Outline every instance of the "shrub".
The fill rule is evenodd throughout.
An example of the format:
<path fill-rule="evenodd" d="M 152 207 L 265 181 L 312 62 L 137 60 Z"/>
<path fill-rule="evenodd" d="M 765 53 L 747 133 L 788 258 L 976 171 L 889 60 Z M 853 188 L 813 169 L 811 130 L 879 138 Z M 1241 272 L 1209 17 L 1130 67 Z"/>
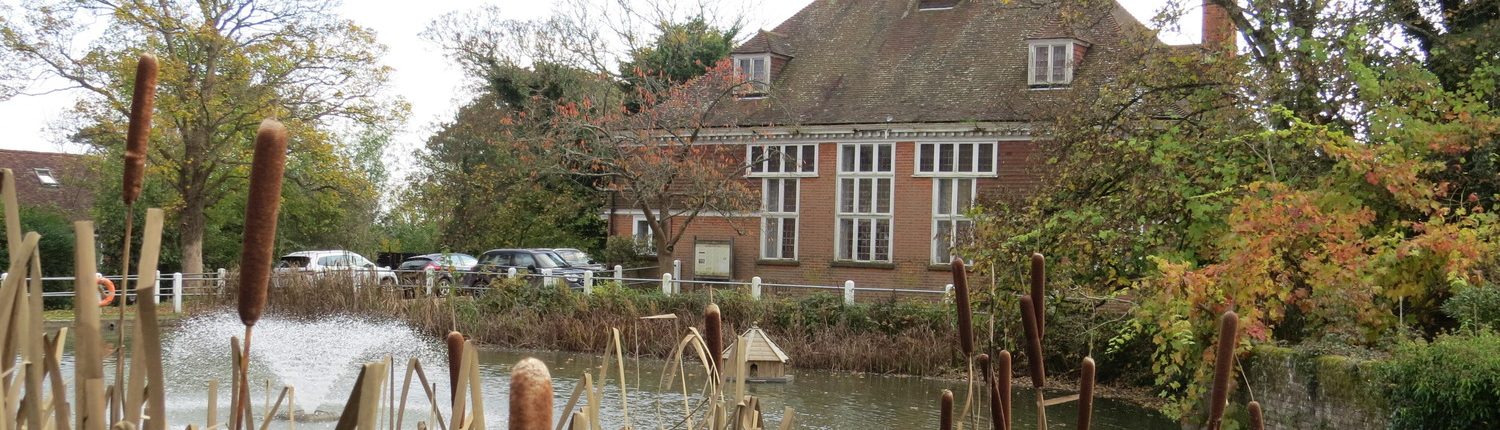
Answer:
<path fill-rule="evenodd" d="M 1465 288 L 1459 290 L 1441 306 L 1443 313 L 1459 322 L 1460 327 L 1469 330 L 1500 330 L 1500 286 L 1488 285 Z"/>
<path fill-rule="evenodd" d="M 1376 373 L 1381 383 L 1382 393 L 1392 407 L 1391 428 L 1452 429 L 1483 429 L 1500 428 L 1500 393 L 1500 336 L 1491 331 L 1481 331 L 1471 336 L 1443 336 L 1430 343 L 1414 342 L 1398 348 L 1391 359 L 1377 365 Z"/>

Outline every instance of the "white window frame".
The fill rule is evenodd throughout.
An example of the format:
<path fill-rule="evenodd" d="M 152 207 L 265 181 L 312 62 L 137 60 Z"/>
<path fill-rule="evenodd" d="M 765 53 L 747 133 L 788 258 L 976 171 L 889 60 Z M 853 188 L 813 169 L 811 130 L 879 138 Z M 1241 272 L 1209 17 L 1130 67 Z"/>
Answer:
<path fill-rule="evenodd" d="M 1073 81 L 1074 73 L 1073 59 L 1075 55 L 1077 42 L 1071 39 L 1043 39 L 1029 41 L 1027 49 L 1027 83 L 1033 87 L 1058 87 L 1070 85 Z M 1043 46 L 1047 47 L 1048 56 L 1047 61 L 1047 71 L 1045 80 L 1038 80 L 1036 76 L 1037 56 L 1037 48 Z M 1064 76 L 1059 80 L 1054 76 L 1052 70 L 1058 65 L 1058 61 L 1063 61 Z M 1064 46 L 1065 57 L 1060 60 L 1053 55 L 1056 46 Z"/>
<path fill-rule="evenodd" d="M 951 250 L 957 243 L 957 230 L 956 226 L 958 222 L 969 222 L 971 233 L 973 228 L 973 219 L 967 216 L 960 208 L 972 208 L 977 198 L 979 179 L 971 176 L 943 176 L 932 179 L 932 200 L 930 232 L 930 260 L 932 264 L 946 264 L 951 262 Z M 953 181 L 956 186 L 959 181 L 969 181 L 969 201 L 964 204 L 959 203 L 959 187 L 955 186 L 949 188 L 949 207 L 946 214 L 941 213 L 940 205 L 942 201 L 941 194 L 943 181 Z M 948 222 L 955 227 L 947 240 L 946 247 L 939 247 L 939 227 L 940 222 Z M 949 259 L 940 258 L 940 252 L 949 249 Z"/>
<path fill-rule="evenodd" d="M 746 144 L 746 162 L 749 167 L 746 171 L 746 177 L 818 177 L 819 144 L 813 143 L 794 143 L 792 144 Z M 777 148 L 783 152 L 788 147 L 795 147 L 797 151 L 797 158 L 799 162 L 799 168 L 794 171 L 786 171 L 785 157 L 780 161 L 778 171 L 769 171 L 770 165 L 770 157 L 765 157 L 757 162 L 755 152 L 758 148 L 763 156 L 769 148 Z M 800 166 L 805 165 L 805 150 L 808 146 L 812 148 L 811 171 L 801 171 Z M 755 170 L 758 164 L 759 171 Z"/>
<path fill-rule="evenodd" d="M 41 184 L 48 187 L 56 187 L 60 186 L 60 182 L 52 172 L 51 168 L 34 168 L 33 170 Z"/>
<path fill-rule="evenodd" d="M 637 245 L 638 252 L 644 255 L 656 255 L 654 239 L 654 234 L 647 223 L 643 232 L 641 229 L 643 225 L 647 221 L 645 215 L 634 215 L 632 218 L 631 238 Z"/>
<path fill-rule="evenodd" d="M 864 142 L 860 143 L 838 143 L 835 213 L 835 250 L 834 261 L 870 263 L 892 263 L 894 259 L 894 238 L 896 234 L 894 229 L 895 191 L 895 172 L 896 146 L 894 142 Z M 843 223 L 845 219 L 852 220 L 856 223 L 863 221 L 873 223 L 884 221 L 887 226 L 887 236 L 885 240 L 885 258 L 876 258 L 876 228 L 872 226 L 870 242 L 869 259 L 859 259 L 858 251 L 850 251 L 848 258 L 844 258 L 844 248 Z M 845 212 L 843 207 L 844 193 L 853 192 L 856 200 L 859 196 L 858 189 L 863 179 L 869 179 L 871 184 L 877 184 L 882 178 L 890 182 L 887 192 L 887 212 L 878 212 L 878 185 L 875 191 L 871 193 L 871 212 L 857 212 L 860 204 L 856 201 L 855 212 Z M 864 145 L 871 145 L 875 159 L 871 162 L 871 171 L 859 171 L 860 149 Z M 854 170 L 846 170 L 844 164 L 844 151 L 845 147 L 854 147 Z M 888 147 L 890 160 L 886 165 L 887 170 L 881 171 L 880 152 L 881 147 Z M 845 190 L 844 179 L 854 179 L 855 190 Z M 851 236 L 852 242 L 858 242 L 857 236 Z"/>
<path fill-rule="evenodd" d="M 802 192 L 800 177 L 770 177 L 762 179 L 762 200 L 761 204 L 762 212 L 760 230 L 760 260 L 775 260 L 796 261 L 800 253 L 800 242 L 801 221 L 799 215 L 802 206 L 801 201 Z M 783 220 L 792 219 L 794 224 L 792 235 L 792 253 L 789 257 L 783 253 L 785 245 L 782 241 L 785 237 L 783 232 L 786 224 Z M 767 225 L 772 222 L 778 223 L 776 245 L 774 249 L 767 247 Z M 792 181 L 795 195 L 791 210 L 787 211 L 786 196 L 783 189 L 785 181 Z M 779 184 L 774 189 L 778 198 L 779 206 L 774 208 L 769 204 L 770 196 L 773 190 L 772 183 Z"/>
<path fill-rule="evenodd" d="M 999 143 L 995 141 L 954 141 L 952 142 L 918 142 L 915 146 L 913 173 L 913 177 L 997 177 L 999 169 Z M 960 145 L 972 144 L 969 156 L 971 161 L 972 170 L 967 172 L 959 171 L 959 155 L 955 154 L 952 170 L 943 172 L 937 163 L 941 160 L 938 155 L 944 145 L 951 145 L 955 153 L 959 151 Z M 990 169 L 986 171 L 979 169 L 981 145 L 990 147 Z M 933 162 L 933 167 L 931 171 L 923 171 L 924 152 L 922 148 L 932 146 Z"/>
<path fill-rule="evenodd" d="M 751 84 L 741 92 L 743 98 L 755 98 L 762 97 L 768 92 L 772 77 L 772 59 L 769 53 L 759 54 L 739 54 L 733 55 L 733 65 L 735 74 Z M 763 69 L 755 70 L 754 65 L 757 60 L 762 61 Z M 742 61 L 751 66 L 751 70 L 747 71 L 742 66 Z M 754 73 L 758 71 L 762 73 Z"/>

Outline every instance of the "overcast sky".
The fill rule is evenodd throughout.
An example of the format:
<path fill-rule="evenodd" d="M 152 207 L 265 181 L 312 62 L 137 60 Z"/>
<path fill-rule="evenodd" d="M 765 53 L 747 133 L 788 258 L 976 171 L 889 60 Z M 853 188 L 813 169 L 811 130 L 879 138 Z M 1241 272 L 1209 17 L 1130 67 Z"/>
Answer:
<path fill-rule="evenodd" d="M 448 12 L 470 9 L 487 4 L 498 4 L 505 17 L 521 19 L 542 17 L 549 14 L 557 0 L 424 0 L 420 2 L 376 0 L 346 0 L 341 10 L 345 16 L 376 31 L 380 40 L 390 48 L 385 61 L 394 68 L 392 90 L 412 104 L 411 118 L 393 143 L 392 154 L 407 154 L 419 147 L 438 122 L 450 117 L 458 105 L 470 97 L 463 77 L 456 67 L 448 63 L 434 46 L 417 36 L 431 19 Z M 6 132 L 6 139 L 0 139 L 0 148 L 45 151 L 80 152 L 80 148 L 64 146 L 62 135 L 50 126 L 80 97 L 77 91 L 63 91 L 37 96 L 21 95 L 0 103 L 0 125 Z M 770 28 L 794 14 L 812 0 L 746 0 L 757 7 L 750 7 L 750 28 Z M 1192 11 L 1180 31 L 1161 35 L 1167 43 L 1192 43 L 1198 39 L 1197 11 Z M 1122 4 L 1143 22 L 1148 22 L 1166 0 L 1121 0 Z M 50 80 L 29 91 L 42 92 L 64 87 L 61 82 Z M 0 0 L 0 4 L 17 5 L 20 0 Z M 407 165 L 388 158 L 387 165 Z"/>

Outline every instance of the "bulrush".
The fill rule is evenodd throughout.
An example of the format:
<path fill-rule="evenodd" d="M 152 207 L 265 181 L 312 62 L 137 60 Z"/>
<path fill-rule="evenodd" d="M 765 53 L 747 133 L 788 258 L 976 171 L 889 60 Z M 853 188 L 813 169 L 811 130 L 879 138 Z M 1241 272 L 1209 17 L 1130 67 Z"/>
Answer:
<path fill-rule="evenodd" d="M 1078 430 L 1089 430 L 1091 426 L 1092 416 L 1092 412 L 1093 394 L 1096 377 L 1096 366 L 1094 360 L 1090 357 L 1084 357 L 1081 368 L 1079 379 Z"/>
<path fill-rule="evenodd" d="M 951 390 L 944 389 L 941 393 L 940 404 L 940 430 L 951 430 L 953 427 L 953 417 L 954 395 Z"/>
<path fill-rule="evenodd" d="M 450 397 L 456 400 L 458 387 L 462 365 L 463 350 L 465 339 L 463 335 L 457 331 L 450 331 L 447 335 L 445 340 L 447 348 L 448 365 L 450 378 Z"/>
<path fill-rule="evenodd" d="M 1028 296 L 1020 297 L 1020 303 L 1026 340 L 1025 346 L 1031 375 L 1034 387 L 1039 388 L 1045 386 L 1045 371 L 1042 356 L 1042 350 L 1039 332 L 1040 330 L 1032 298 Z"/>
<path fill-rule="evenodd" d="M 254 326 L 263 313 L 267 299 L 267 288 L 271 271 L 284 168 L 286 159 L 287 133 L 283 124 L 271 119 L 265 119 L 261 124 L 257 133 L 254 156 L 251 167 L 249 191 L 244 222 L 244 232 L 241 256 L 238 307 L 239 316 L 247 329 Z"/>
<path fill-rule="evenodd" d="M 975 365 L 981 369 L 984 381 L 988 383 L 992 382 L 993 376 L 990 364 L 990 356 L 987 354 L 980 354 L 975 357 Z"/>
<path fill-rule="evenodd" d="M 995 360 L 997 380 L 996 384 L 1000 391 L 1000 398 L 1004 416 L 1008 418 L 1004 423 L 1004 429 L 1009 430 L 1011 426 L 1010 419 L 1012 407 L 1012 356 L 1010 352 L 1006 350 L 1002 350 L 996 355 Z"/>
<path fill-rule="evenodd" d="M 1264 425 L 1263 412 L 1260 405 L 1257 401 L 1250 401 L 1247 406 L 1250 419 L 1250 430 L 1264 430 Z"/>
<path fill-rule="evenodd" d="M 1045 335 L 1045 259 L 1043 255 L 1039 253 L 1033 253 L 1031 257 L 1031 279 L 1030 292 L 1034 307 L 1037 325 L 1037 335 L 1038 339 L 1042 339 Z"/>
<path fill-rule="evenodd" d="M 971 313 L 965 265 L 962 259 L 956 258 L 952 262 L 952 270 L 957 317 L 957 326 L 959 334 L 959 343 L 965 358 L 971 357 L 974 351 L 973 342 Z"/>
<path fill-rule="evenodd" d="M 548 369 L 544 363 L 534 358 L 526 358 L 516 364 L 512 371 L 509 409 L 510 415 L 509 430 L 552 430 L 553 390 Z"/>
<path fill-rule="evenodd" d="M 1221 420 L 1227 404 L 1228 391 L 1231 375 L 1234 368 L 1234 351 L 1238 343 L 1237 314 L 1231 310 L 1223 314 L 1221 318 L 1217 349 L 1216 360 L 1214 367 L 1214 377 L 1210 400 L 1210 413 L 1207 429 L 1212 430 L 1218 430 L 1221 426 Z"/>
<path fill-rule="evenodd" d="M 705 341 L 709 350 L 710 357 L 709 361 L 714 371 L 719 373 L 720 357 L 724 350 L 722 339 L 722 318 L 720 308 L 714 303 L 709 303 L 706 307 L 704 315 L 705 323 Z"/>
<path fill-rule="evenodd" d="M 151 126 L 158 69 L 157 59 L 152 55 L 144 53 L 140 58 L 137 66 L 136 77 L 127 133 L 122 193 L 123 201 L 127 206 L 133 204 L 141 194 L 142 189 L 144 169 Z"/>
<path fill-rule="evenodd" d="M 1001 388 L 998 384 L 998 381 L 989 381 L 986 386 L 989 392 L 989 398 L 992 427 L 995 430 L 1005 430 L 1008 420 L 1006 416 L 1007 413 L 1001 401 Z"/>

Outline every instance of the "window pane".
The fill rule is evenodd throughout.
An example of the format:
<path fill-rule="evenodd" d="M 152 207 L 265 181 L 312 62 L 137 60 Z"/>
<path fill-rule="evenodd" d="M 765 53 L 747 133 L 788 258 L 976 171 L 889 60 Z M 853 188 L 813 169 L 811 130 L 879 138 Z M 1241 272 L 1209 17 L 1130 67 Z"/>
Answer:
<path fill-rule="evenodd" d="M 779 219 L 775 218 L 767 218 L 764 223 L 763 240 L 763 258 L 771 259 L 780 258 L 778 253 L 780 249 L 778 242 L 780 237 L 779 230 Z"/>
<path fill-rule="evenodd" d="M 763 148 L 759 146 L 752 146 L 750 149 L 749 161 L 747 162 L 751 163 L 751 172 L 764 172 L 763 152 Z"/>
<path fill-rule="evenodd" d="M 781 180 L 777 179 L 766 179 L 763 184 L 764 204 L 764 210 L 771 212 L 778 212 L 781 207 L 781 185 L 780 187 Z"/>
<path fill-rule="evenodd" d="M 955 181 L 957 197 L 955 202 L 957 206 L 954 213 L 956 215 L 964 215 L 972 204 L 973 198 L 973 179 L 964 179 Z"/>
<path fill-rule="evenodd" d="M 783 164 L 784 168 L 783 171 L 788 172 L 796 172 L 798 169 L 798 147 L 794 145 L 783 146 L 781 152 L 784 158 Z"/>
<path fill-rule="evenodd" d="M 1048 57 L 1048 48 L 1045 46 L 1036 46 L 1034 50 L 1033 78 L 1036 83 L 1047 83 Z"/>
<path fill-rule="evenodd" d="M 794 179 L 785 179 L 781 181 L 783 186 L 782 197 L 782 212 L 797 212 L 797 189 L 798 181 Z"/>
<path fill-rule="evenodd" d="M 954 165 L 954 148 L 952 144 L 940 144 L 938 151 L 938 163 L 939 171 L 944 172 L 952 172 Z"/>
<path fill-rule="evenodd" d="M 738 72 L 742 78 L 746 79 L 750 79 L 749 75 L 751 70 L 750 64 L 750 60 L 747 58 L 743 58 L 738 61 Z"/>
<path fill-rule="evenodd" d="M 938 179 L 936 202 L 936 214 L 941 215 L 946 215 L 951 214 L 952 200 L 952 179 Z"/>
<path fill-rule="evenodd" d="M 974 144 L 959 144 L 957 155 L 959 164 L 958 169 L 959 172 L 974 172 L 973 160 L 974 156 L 973 149 Z"/>
<path fill-rule="evenodd" d="M 935 263 L 945 263 L 951 261 L 950 246 L 951 221 L 939 220 L 934 227 L 933 244 L 935 251 Z"/>
<path fill-rule="evenodd" d="M 869 260 L 870 256 L 872 237 L 871 224 L 870 220 L 856 220 L 856 242 L 855 246 L 856 250 L 855 255 L 855 260 Z"/>
<path fill-rule="evenodd" d="M 876 179 L 878 186 L 875 198 L 877 202 L 875 212 L 882 213 L 891 213 L 891 179 L 887 178 Z"/>
<path fill-rule="evenodd" d="M 803 145 L 801 149 L 802 153 L 801 162 L 802 160 L 801 169 L 802 172 L 812 172 L 815 170 L 816 162 L 816 145 Z"/>
<path fill-rule="evenodd" d="M 879 152 L 878 165 L 878 171 L 883 172 L 891 172 L 893 159 L 892 154 L 892 145 L 887 144 L 885 145 L 878 145 Z"/>
<path fill-rule="evenodd" d="M 994 144 L 982 144 L 978 146 L 978 172 L 994 172 L 993 157 L 994 159 Z"/>
<path fill-rule="evenodd" d="M 1061 83 L 1066 81 L 1065 68 L 1069 58 L 1066 52 L 1068 44 L 1061 44 L 1052 46 L 1052 77 L 1051 81 L 1055 83 Z"/>
<path fill-rule="evenodd" d="M 766 67 L 765 60 L 762 58 L 753 59 L 754 79 L 760 82 L 768 82 L 768 71 Z"/>
<path fill-rule="evenodd" d="M 873 179 L 867 178 L 857 180 L 858 187 L 857 202 L 856 200 L 855 211 L 861 213 L 867 213 L 872 211 L 872 202 L 871 197 L 873 190 Z"/>
<path fill-rule="evenodd" d="M 841 171 L 847 172 L 851 172 L 855 171 L 856 147 L 855 145 L 843 145 L 841 148 L 841 165 Z"/>
<path fill-rule="evenodd" d="M 766 147 L 767 167 L 767 172 L 782 172 L 781 165 L 782 158 L 779 147 L 775 146 Z"/>
<path fill-rule="evenodd" d="M 876 226 L 876 231 L 874 237 L 874 253 L 873 260 L 885 261 L 889 260 L 890 227 L 888 219 L 875 220 Z"/>
<path fill-rule="evenodd" d="M 868 144 L 859 145 L 859 154 L 858 171 L 863 172 L 869 172 L 873 171 L 874 153 L 874 145 Z"/>
<path fill-rule="evenodd" d="M 855 193 L 855 180 L 850 178 L 841 179 L 840 200 L 840 212 L 847 213 L 852 213 L 855 209 L 854 199 Z"/>
<path fill-rule="evenodd" d="M 933 144 L 919 144 L 918 167 L 918 172 L 933 172 Z"/>
<path fill-rule="evenodd" d="M 796 225 L 797 219 L 793 218 L 786 218 L 783 220 L 780 258 L 796 258 L 796 252 L 795 247 L 796 243 Z"/>
<path fill-rule="evenodd" d="M 850 260 L 853 254 L 852 251 L 854 247 L 853 238 L 854 222 L 850 219 L 840 219 L 840 224 L 839 259 Z"/>

